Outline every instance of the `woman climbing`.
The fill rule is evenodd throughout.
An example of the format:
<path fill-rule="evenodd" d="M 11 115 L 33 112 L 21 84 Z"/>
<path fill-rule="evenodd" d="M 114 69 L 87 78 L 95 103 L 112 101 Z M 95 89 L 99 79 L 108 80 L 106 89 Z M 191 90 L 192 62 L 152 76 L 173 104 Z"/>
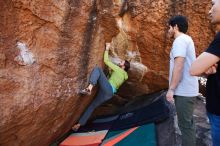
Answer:
<path fill-rule="evenodd" d="M 106 101 L 112 98 L 119 88 L 128 78 L 128 76 L 127 71 L 128 71 L 130 67 L 130 63 L 126 60 L 121 61 L 118 65 L 116 65 L 109 60 L 109 56 L 108 54 L 110 47 L 110 43 L 106 43 L 105 51 L 104 56 L 104 62 L 112 71 L 111 75 L 110 73 L 110 77 L 108 80 L 101 68 L 97 67 L 94 68 L 90 75 L 89 81 L 89 85 L 84 89 L 80 91 L 80 94 L 86 95 L 90 95 L 93 88 L 97 83 L 98 81 L 99 86 L 99 90 L 97 95 L 94 100 L 89 106 L 80 119 L 79 122 L 72 127 L 72 130 L 76 131 L 81 127 L 79 126 L 85 125 L 90 116 L 95 109 L 97 107 Z"/>

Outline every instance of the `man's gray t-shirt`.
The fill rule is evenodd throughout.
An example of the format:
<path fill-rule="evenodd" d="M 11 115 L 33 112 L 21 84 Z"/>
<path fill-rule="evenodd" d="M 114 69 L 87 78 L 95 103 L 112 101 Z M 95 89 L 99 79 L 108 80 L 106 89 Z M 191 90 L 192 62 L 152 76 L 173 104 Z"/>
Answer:
<path fill-rule="evenodd" d="M 190 96 L 188 97 L 197 96 L 198 94 L 199 87 L 198 82 L 198 78 L 190 75 L 189 70 L 192 63 L 196 58 L 195 51 L 194 43 L 191 37 L 185 34 L 182 34 L 179 36 L 174 40 L 172 48 L 170 54 L 170 65 L 169 80 L 169 84 L 170 84 L 172 76 L 174 65 L 174 59 L 177 57 L 183 57 L 185 58 L 183 71 L 182 73 L 182 77 L 176 89 L 175 90 L 174 95 L 185 96 Z"/>

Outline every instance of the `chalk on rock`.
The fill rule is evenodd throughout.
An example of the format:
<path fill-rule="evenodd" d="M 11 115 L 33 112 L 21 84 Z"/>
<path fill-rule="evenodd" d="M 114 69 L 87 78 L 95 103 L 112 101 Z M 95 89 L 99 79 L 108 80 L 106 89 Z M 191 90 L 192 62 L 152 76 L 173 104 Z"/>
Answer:
<path fill-rule="evenodd" d="M 18 56 L 16 56 L 14 60 L 19 64 L 22 65 L 32 65 L 35 61 L 34 55 L 32 54 L 26 45 L 27 44 L 25 44 L 21 42 L 17 42 L 17 48 L 18 48 L 20 52 Z"/>

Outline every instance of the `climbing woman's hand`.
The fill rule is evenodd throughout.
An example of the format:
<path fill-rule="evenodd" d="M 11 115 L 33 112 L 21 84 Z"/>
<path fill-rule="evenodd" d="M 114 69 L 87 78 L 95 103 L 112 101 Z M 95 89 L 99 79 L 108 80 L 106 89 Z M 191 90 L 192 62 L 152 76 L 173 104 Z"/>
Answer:
<path fill-rule="evenodd" d="M 106 49 L 105 47 L 106 51 L 109 51 L 110 47 L 110 43 L 106 43 Z"/>

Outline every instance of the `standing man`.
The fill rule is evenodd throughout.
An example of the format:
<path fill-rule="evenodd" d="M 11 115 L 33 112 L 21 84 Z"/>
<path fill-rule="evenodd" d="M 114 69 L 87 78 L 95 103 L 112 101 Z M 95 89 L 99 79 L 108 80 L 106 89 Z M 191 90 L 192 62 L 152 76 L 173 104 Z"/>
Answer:
<path fill-rule="evenodd" d="M 220 30 L 218 27 L 218 32 L 214 39 L 211 43 L 206 51 L 200 55 L 192 65 L 190 71 L 191 75 L 195 75 L 196 76 L 204 74 L 208 76 L 207 80 L 206 89 L 206 105 L 207 113 L 211 126 L 211 131 L 213 146 L 220 146 Z M 210 11 L 209 10 L 209 14 L 211 18 L 211 23 L 217 25 L 219 28 L 220 24 L 220 0 L 212 0 L 212 7 Z"/>
<path fill-rule="evenodd" d="M 189 70 L 192 63 L 196 58 L 195 51 L 194 43 L 191 37 L 185 34 L 188 29 L 188 23 L 186 17 L 178 15 L 174 17 L 169 20 L 169 29 L 168 33 L 170 37 L 174 39 L 174 40 L 170 54 L 170 61 L 169 84 L 169 88 L 166 97 L 168 101 L 174 103 L 174 99 L 177 113 L 178 124 L 182 134 L 182 146 L 195 146 L 196 144 L 195 131 L 195 127 L 193 117 L 194 101 L 194 97 L 198 96 L 198 81 L 197 77 L 190 76 Z"/>

